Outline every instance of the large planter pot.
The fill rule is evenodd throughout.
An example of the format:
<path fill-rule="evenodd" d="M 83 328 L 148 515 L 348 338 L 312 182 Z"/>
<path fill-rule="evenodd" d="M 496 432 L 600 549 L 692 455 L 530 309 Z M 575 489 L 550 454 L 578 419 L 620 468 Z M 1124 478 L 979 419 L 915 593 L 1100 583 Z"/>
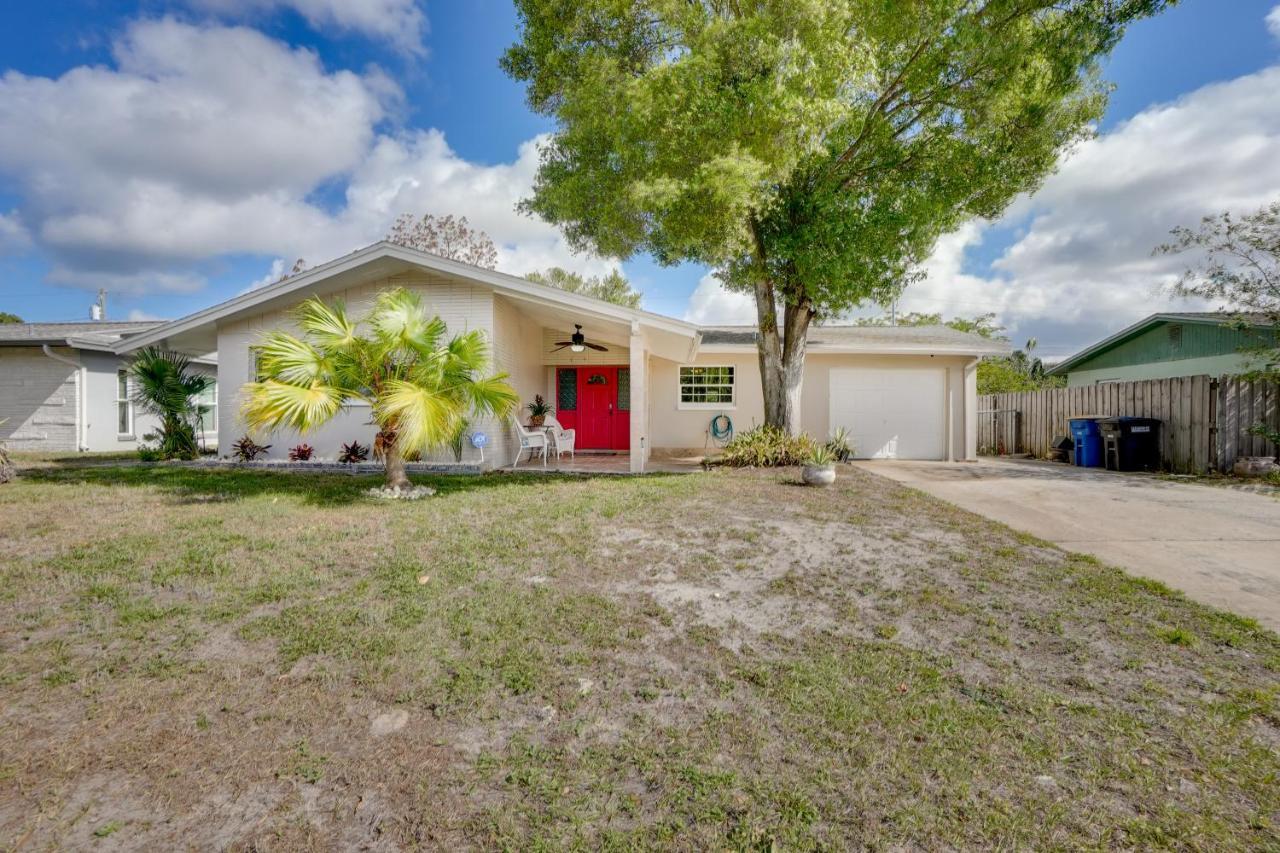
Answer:
<path fill-rule="evenodd" d="M 811 466 L 807 465 L 802 467 L 802 479 L 805 484 L 816 486 L 826 486 L 834 483 L 836 474 L 834 465 L 818 466 Z"/>
<path fill-rule="evenodd" d="M 532 427 L 542 427 L 545 422 L 545 415 L 531 415 L 529 425 Z"/>

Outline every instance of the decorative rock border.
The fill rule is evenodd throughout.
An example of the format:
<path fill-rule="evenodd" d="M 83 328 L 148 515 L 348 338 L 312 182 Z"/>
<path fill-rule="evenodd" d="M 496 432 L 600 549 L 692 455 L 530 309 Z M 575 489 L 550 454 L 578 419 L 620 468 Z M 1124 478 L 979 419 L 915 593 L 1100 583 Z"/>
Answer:
<path fill-rule="evenodd" d="M 287 472 L 324 473 L 336 473 L 353 475 L 385 473 L 385 467 L 379 462 L 342 463 L 332 460 L 313 460 L 305 461 L 271 460 L 240 461 L 228 459 L 202 459 L 185 462 L 159 464 L 178 464 L 191 467 L 250 469 Z M 407 473 L 440 474 L 459 474 L 478 475 L 484 472 L 479 464 L 469 463 L 412 462 L 405 465 Z"/>

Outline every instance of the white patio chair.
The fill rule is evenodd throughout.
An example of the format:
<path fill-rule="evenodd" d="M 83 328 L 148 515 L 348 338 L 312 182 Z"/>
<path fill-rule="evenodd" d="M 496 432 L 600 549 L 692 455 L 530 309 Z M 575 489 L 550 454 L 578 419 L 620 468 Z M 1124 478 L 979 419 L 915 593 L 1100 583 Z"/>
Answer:
<path fill-rule="evenodd" d="M 572 461 L 575 457 L 576 430 L 572 429 L 565 429 L 554 416 L 547 416 L 544 423 L 550 428 L 549 432 L 558 461 L 564 452 L 569 452 Z"/>
<path fill-rule="evenodd" d="M 513 468 L 518 466 L 521 455 L 527 450 L 530 454 L 530 459 L 540 451 L 544 468 L 547 463 L 548 439 L 546 433 L 540 430 L 530 430 L 513 417 L 513 423 L 516 429 L 519 440 L 519 447 L 512 464 Z"/>

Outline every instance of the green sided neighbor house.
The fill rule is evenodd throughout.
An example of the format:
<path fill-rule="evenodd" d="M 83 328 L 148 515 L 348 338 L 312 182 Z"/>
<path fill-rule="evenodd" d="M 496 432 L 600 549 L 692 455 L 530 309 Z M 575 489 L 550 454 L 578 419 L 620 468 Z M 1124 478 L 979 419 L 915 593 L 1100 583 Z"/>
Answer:
<path fill-rule="evenodd" d="M 1280 330 L 1262 315 L 1246 315 L 1241 318 L 1217 312 L 1163 313 L 1154 314 L 1064 360 L 1048 371 L 1050 376 L 1066 376 L 1069 388 L 1123 381 L 1132 381 L 1200 375 L 1232 375 L 1273 366 L 1259 350 L 1280 346 Z"/>

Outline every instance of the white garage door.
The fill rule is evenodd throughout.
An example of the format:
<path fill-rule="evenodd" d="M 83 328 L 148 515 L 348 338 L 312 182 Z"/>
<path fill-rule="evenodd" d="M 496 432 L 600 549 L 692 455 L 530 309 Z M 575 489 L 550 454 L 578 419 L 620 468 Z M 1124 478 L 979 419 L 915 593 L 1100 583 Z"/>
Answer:
<path fill-rule="evenodd" d="M 945 404 L 946 370 L 933 368 L 838 368 L 830 371 L 830 429 L 842 426 L 849 431 L 857 458 L 940 460 L 944 458 Z"/>

